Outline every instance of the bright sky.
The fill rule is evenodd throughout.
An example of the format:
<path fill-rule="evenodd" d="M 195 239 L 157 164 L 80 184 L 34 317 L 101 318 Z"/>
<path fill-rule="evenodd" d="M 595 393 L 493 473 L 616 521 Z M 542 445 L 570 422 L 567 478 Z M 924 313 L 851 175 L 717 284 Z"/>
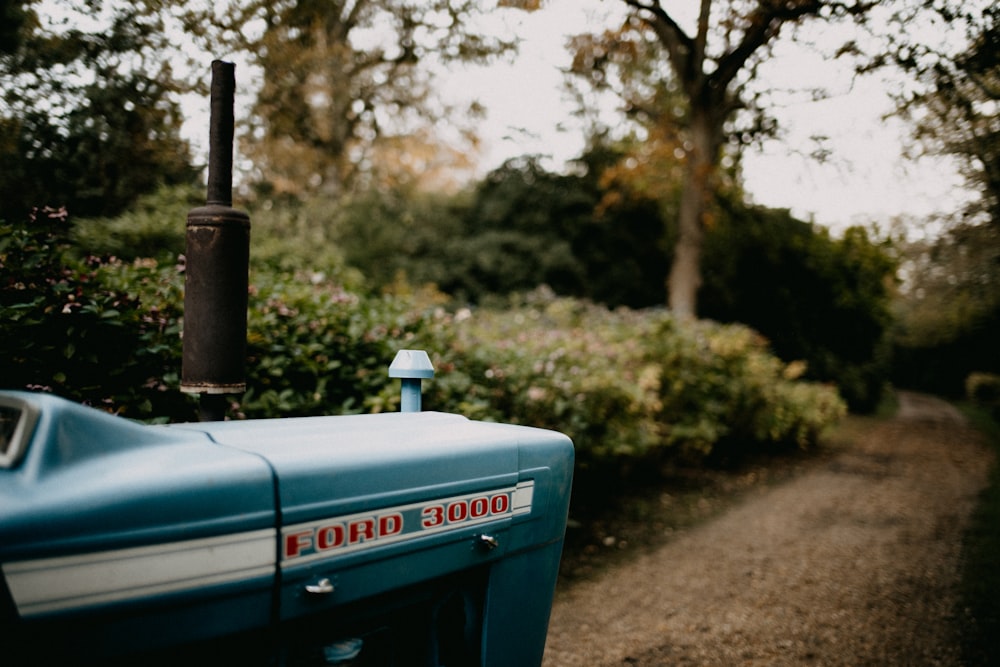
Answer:
<path fill-rule="evenodd" d="M 745 187 L 756 203 L 777 208 L 790 208 L 795 215 L 839 229 L 853 223 L 886 222 L 894 216 L 926 217 L 936 211 L 955 211 L 964 194 L 955 166 L 944 160 L 909 161 L 902 156 L 909 129 L 897 119 L 884 119 L 893 108 L 888 92 L 896 83 L 873 78 L 853 82 L 846 64 L 827 61 L 815 52 L 783 39 L 775 57 L 761 69 L 762 79 L 775 90 L 803 90 L 823 84 L 832 95 L 822 102 L 804 101 L 804 96 L 787 95 L 789 103 L 774 111 L 783 135 L 744 155 Z M 511 157 L 532 154 L 551 156 L 546 166 L 556 170 L 583 151 L 584 135 L 564 88 L 561 70 L 569 65 L 570 56 L 565 46 L 570 35 L 601 30 L 616 24 L 607 14 L 623 11 L 618 0 L 547 0 L 537 12 L 503 10 L 487 17 L 523 41 L 516 61 L 475 69 L 454 69 L 441 76 L 445 97 L 463 105 L 477 98 L 488 110 L 487 120 L 477 128 L 484 144 L 479 173 L 485 173 Z M 186 99 L 183 112 L 190 120 L 185 133 L 199 152 L 204 148 L 206 100 Z M 246 80 L 247 69 L 237 61 L 237 107 L 246 109 L 253 93 L 253 83 Z M 808 156 L 818 146 L 811 137 L 825 135 L 822 147 L 829 150 L 829 159 L 822 164 Z M 811 35 L 829 46 L 840 39 L 826 25 Z M 676 5 L 681 8 L 697 8 L 695 1 Z M 609 109 L 608 122 L 616 122 Z"/>
<path fill-rule="evenodd" d="M 806 95 L 786 94 L 787 104 L 774 111 L 783 135 L 744 155 L 744 183 L 755 203 L 776 208 L 789 208 L 798 217 L 840 229 L 852 224 L 886 223 L 893 217 L 925 218 L 937 211 L 954 211 L 964 195 L 955 166 L 944 160 L 909 161 L 902 156 L 909 130 L 900 120 L 884 118 L 893 108 L 888 92 L 895 84 L 875 78 L 853 81 L 847 64 L 824 60 L 817 52 L 784 39 L 776 55 L 761 71 L 764 81 L 775 90 L 800 91 L 821 85 L 830 91 L 829 99 L 811 102 Z M 584 134 L 564 87 L 561 69 L 568 66 L 571 58 L 565 46 L 568 36 L 614 26 L 607 13 L 621 11 L 622 3 L 612 0 L 547 0 L 543 9 L 531 13 L 508 9 L 488 18 L 523 40 L 515 62 L 494 64 L 484 68 L 453 68 L 439 78 L 446 99 L 463 105 L 477 98 L 487 109 L 487 118 L 477 129 L 483 143 L 479 174 L 484 174 L 509 158 L 529 154 L 548 156 L 547 167 L 557 170 L 584 150 Z M 818 146 L 811 137 L 825 135 L 822 147 L 829 150 L 829 157 L 823 164 L 808 156 Z M 250 96 L 253 88 L 241 80 L 242 66 L 237 62 L 237 95 Z M 184 109 L 189 116 L 197 116 L 205 101 L 195 100 Z M 199 147 L 202 123 L 189 124 L 199 130 L 189 138 Z M 825 26 L 818 38 L 840 42 Z M 609 110 L 605 118 L 614 123 L 615 115 Z M 249 97 L 237 102 L 238 107 L 249 104 Z"/>
<path fill-rule="evenodd" d="M 953 165 L 943 160 L 910 161 L 902 157 L 908 129 L 901 121 L 882 119 L 893 107 L 887 91 L 892 83 L 873 78 L 853 82 L 846 65 L 824 61 L 820 55 L 788 42 L 764 73 L 769 84 L 782 89 L 800 90 L 825 84 L 832 96 L 823 102 L 797 101 L 775 111 L 784 136 L 746 154 L 744 165 L 745 184 L 756 204 L 791 209 L 797 216 L 839 229 L 852 223 L 884 222 L 895 216 L 923 217 L 937 210 L 953 210 L 961 198 L 960 180 Z M 506 21 L 523 42 L 516 63 L 448 75 L 449 94 L 477 98 L 488 108 L 487 122 L 479 128 L 486 147 L 482 163 L 485 172 L 513 156 L 534 153 L 551 156 L 550 167 L 557 168 L 583 150 L 583 137 L 571 114 L 574 107 L 565 96 L 560 68 L 569 65 L 565 36 L 612 25 L 599 16 L 621 4 L 598 0 L 550 0 L 543 9 L 533 13 L 509 12 Z M 808 156 L 816 146 L 811 137 L 818 135 L 829 137 L 822 145 L 832 152 L 823 165 Z"/>

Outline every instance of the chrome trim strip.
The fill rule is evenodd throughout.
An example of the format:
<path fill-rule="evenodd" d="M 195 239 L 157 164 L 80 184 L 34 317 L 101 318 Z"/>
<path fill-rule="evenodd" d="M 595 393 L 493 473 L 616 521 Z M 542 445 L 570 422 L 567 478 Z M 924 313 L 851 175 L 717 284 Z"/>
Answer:
<path fill-rule="evenodd" d="M 253 577 L 273 575 L 276 567 L 276 529 L 270 529 L 141 547 L 8 563 L 0 565 L 19 613 L 23 617 L 82 609 L 96 605 L 193 590 L 208 585 L 230 583 Z"/>
<path fill-rule="evenodd" d="M 517 484 L 512 500 L 512 514 L 516 516 L 530 513 L 532 508 L 534 488 L 534 480 L 528 480 Z"/>

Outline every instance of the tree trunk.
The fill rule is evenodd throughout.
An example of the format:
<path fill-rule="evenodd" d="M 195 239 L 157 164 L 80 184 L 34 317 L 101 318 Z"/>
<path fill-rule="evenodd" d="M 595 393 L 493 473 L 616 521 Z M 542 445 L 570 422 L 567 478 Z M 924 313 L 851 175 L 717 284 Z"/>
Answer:
<path fill-rule="evenodd" d="M 688 153 L 684 171 L 684 180 L 678 217 L 679 232 L 671 268 L 667 281 L 668 306 L 675 315 L 683 319 L 694 319 L 697 315 L 697 293 L 702 281 L 700 263 L 704 232 L 704 217 L 715 166 L 715 145 L 710 115 L 706 110 L 694 108 L 692 112 L 691 137 L 692 146 Z"/>

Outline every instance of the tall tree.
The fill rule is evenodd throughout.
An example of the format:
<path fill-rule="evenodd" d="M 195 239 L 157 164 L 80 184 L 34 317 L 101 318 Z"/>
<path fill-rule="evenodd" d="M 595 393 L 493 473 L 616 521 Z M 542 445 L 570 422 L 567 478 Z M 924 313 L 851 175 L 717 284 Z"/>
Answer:
<path fill-rule="evenodd" d="M 1000 372 L 1000 353 L 995 341 L 1000 337 L 1000 7 L 988 0 L 934 0 L 914 7 L 904 6 L 892 17 L 897 25 L 921 25 L 921 39 L 890 29 L 890 48 L 873 61 L 876 66 L 888 61 L 914 76 L 910 85 L 898 95 L 903 115 L 912 120 L 919 149 L 954 157 L 973 195 L 965 208 L 944 214 L 946 231 L 935 238 L 900 244 L 906 279 L 899 303 L 901 329 L 897 336 L 898 382 L 906 382 L 925 389 L 958 393 L 968 373 L 978 371 Z"/>
<path fill-rule="evenodd" d="M 474 18 L 482 12 L 484 3 L 479 0 L 235 0 L 193 20 L 191 25 L 243 52 L 261 72 L 262 82 L 253 111 L 245 149 L 254 164 L 255 177 L 276 190 L 300 196 L 313 193 L 337 195 L 349 190 L 361 174 L 371 173 L 373 160 L 408 150 L 417 154 L 423 149 L 413 144 L 416 138 L 449 112 L 432 94 L 429 61 L 445 65 L 460 62 L 481 62 L 513 48 L 513 42 L 487 36 L 473 28 Z M 393 142 L 393 150 L 380 152 L 374 148 L 381 141 Z M 409 158 L 423 165 L 422 157 L 402 157 L 402 164 Z M 409 135 L 407 143 L 399 140 L 400 135 Z"/>
<path fill-rule="evenodd" d="M 970 187 L 980 195 L 965 213 L 964 223 L 990 222 L 1000 228 L 1000 6 L 976 0 L 959 3 L 941 0 L 933 3 L 923 15 L 916 15 L 917 10 L 905 7 L 894 17 L 898 24 L 912 23 L 919 19 L 936 28 L 937 39 L 914 39 L 904 34 L 891 33 L 889 54 L 876 60 L 877 65 L 886 57 L 914 77 L 915 83 L 898 96 L 902 113 L 913 121 L 917 138 L 927 151 L 952 155 L 959 160 L 961 169 Z"/>
<path fill-rule="evenodd" d="M 151 0 L 130 3 L 93 0 L 82 7 L 77 3 L 52 0 L 43 14 L 38 2 L 5 2 L 0 11 L 17 22 L 4 26 L 0 48 L 0 111 L 0 196 L 5 216 L 20 220 L 33 206 L 64 205 L 75 215 L 113 215 L 158 184 L 191 181 L 195 175 L 187 146 L 180 136 L 181 116 L 173 96 L 180 88 L 165 55 L 171 48 L 161 20 L 162 3 Z"/>
<path fill-rule="evenodd" d="M 24 2 L 20 0 L 0 0 L 0 54 L 9 54 L 16 51 L 21 39 L 21 31 L 28 17 Z"/>
<path fill-rule="evenodd" d="M 859 19 L 876 3 L 859 0 L 701 0 L 690 18 L 684 17 L 682 3 L 665 3 L 660 0 L 621 0 L 629 12 L 623 26 L 576 40 L 577 59 L 594 65 L 588 76 L 596 86 L 610 86 L 610 76 L 620 76 L 618 88 L 628 113 L 644 116 L 656 130 L 660 141 L 671 137 L 671 151 L 683 159 L 681 194 L 677 210 L 678 233 L 667 282 L 668 306 L 682 318 L 697 315 L 697 294 L 701 281 L 701 256 L 709 204 L 727 141 L 746 139 L 767 126 L 759 101 L 747 84 L 755 78 L 758 66 L 769 55 L 770 47 L 783 30 L 811 18 L 830 20 L 848 17 Z M 741 128 L 734 124 L 741 111 L 752 123 Z M 644 85 L 635 85 L 637 74 L 646 77 Z"/>

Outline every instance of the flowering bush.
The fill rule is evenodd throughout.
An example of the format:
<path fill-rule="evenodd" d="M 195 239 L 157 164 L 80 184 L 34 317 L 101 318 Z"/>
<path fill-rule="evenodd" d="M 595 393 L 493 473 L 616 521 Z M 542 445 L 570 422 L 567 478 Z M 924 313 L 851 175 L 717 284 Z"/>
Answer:
<path fill-rule="evenodd" d="M 456 412 L 477 419 L 514 422 L 559 430 L 573 437 L 582 466 L 676 455 L 699 459 L 725 449 L 778 445 L 810 446 L 823 428 L 845 413 L 844 405 L 833 388 L 799 381 L 803 364 L 785 364 L 770 354 L 762 337 L 746 327 L 705 322 L 678 322 L 666 311 L 607 310 L 586 302 L 538 291 L 501 309 L 447 311 L 433 293 L 368 296 L 347 290 L 322 274 L 255 265 L 251 271 L 247 347 L 247 393 L 232 404 L 232 418 L 261 418 L 396 410 L 399 402 L 399 382 L 388 379 L 387 368 L 398 348 L 426 349 L 436 364 L 437 376 L 425 385 L 424 409 Z M 48 212 L 21 226 L 5 226 L 0 237 L 0 352 L 4 361 L 4 387 L 44 389 L 136 418 L 181 420 L 194 419 L 194 401 L 179 392 L 184 263 L 160 260 L 68 259 L 60 232 L 66 225 L 63 212 Z"/>
<path fill-rule="evenodd" d="M 247 393 L 240 399 L 236 416 L 254 418 L 385 411 L 399 408 L 398 387 L 394 390 L 387 374 L 387 368 L 397 350 L 409 346 L 425 325 L 424 317 L 405 300 L 391 297 L 370 297 L 347 291 L 321 274 L 293 274 L 282 272 L 255 271 L 250 286 L 248 324 Z"/>
<path fill-rule="evenodd" d="M 88 257 L 75 261 L 68 252 L 66 210 L 40 209 L 22 224 L 0 224 L 0 357 L 4 360 L 3 387 L 46 390 L 132 417 L 150 419 L 163 415 L 180 416 L 190 414 L 190 401 L 176 393 L 179 358 L 177 319 L 180 305 L 180 285 L 173 267 L 163 270 L 150 260 L 127 264 L 111 258 Z"/>
<path fill-rule="evenodd" d="M 667 311 L 610 311 L 579 301 L 536 294 L 524 302 L 505 310 L 466 312 L 447 323 L 454 332 L 446 348 L 442 346 L 438 362 L 442 377 L 430 384 L 428 402 L 453 407 L 481 418 L 507 420 L 561 430 L 573 437 L 583 461 L 644 456 L 668 449 L 687 457 L 707 456 L 719 446 L 791 445 L 806 447 L 814 443 L 820 431 L 844 415 L 846 408 L 833 387 L 798 381 L 802 364 L 785 364 L 769 353 L 764 340 L 749 328 L 705 322 L 679 323 Z"/>

